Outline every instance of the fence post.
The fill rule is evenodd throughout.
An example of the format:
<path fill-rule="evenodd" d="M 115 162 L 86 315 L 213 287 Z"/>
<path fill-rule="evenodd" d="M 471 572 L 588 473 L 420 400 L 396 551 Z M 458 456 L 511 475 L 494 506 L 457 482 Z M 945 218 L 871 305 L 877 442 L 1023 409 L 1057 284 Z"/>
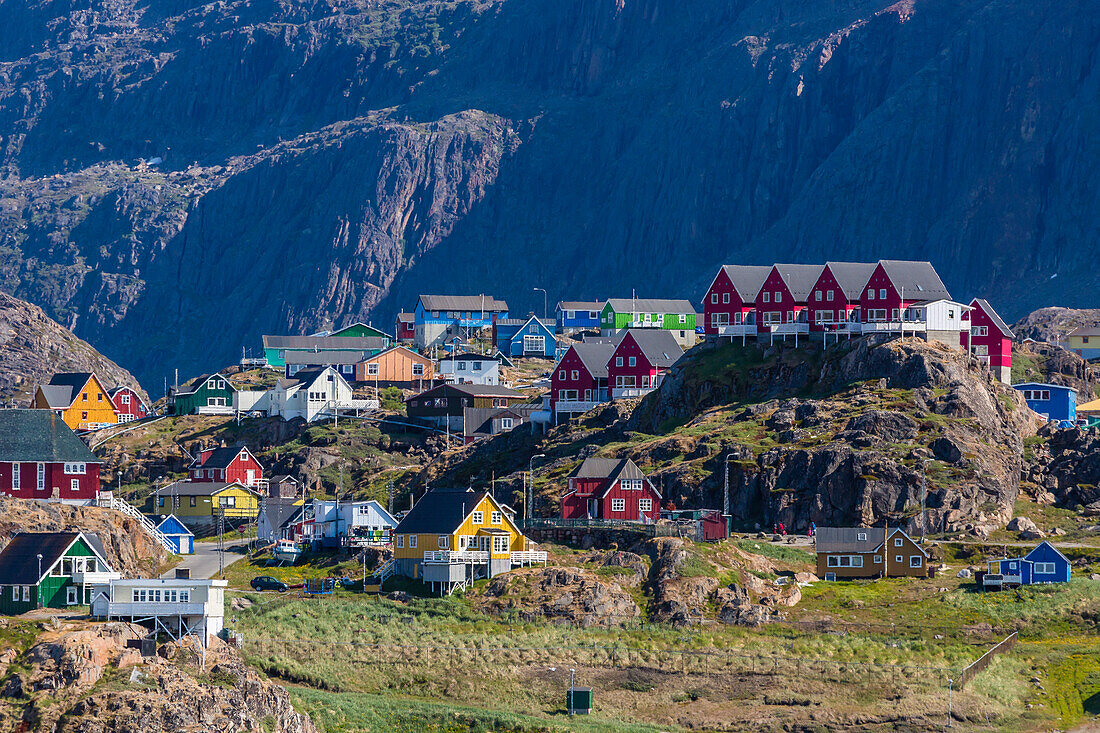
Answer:
<path fill-rule="evenodd" d="M 947 723 L 947 727 L 952 727 L 952 688 L 953 680 L 949 677 L 948 682 L 949 689 L 948 706 Z"/>

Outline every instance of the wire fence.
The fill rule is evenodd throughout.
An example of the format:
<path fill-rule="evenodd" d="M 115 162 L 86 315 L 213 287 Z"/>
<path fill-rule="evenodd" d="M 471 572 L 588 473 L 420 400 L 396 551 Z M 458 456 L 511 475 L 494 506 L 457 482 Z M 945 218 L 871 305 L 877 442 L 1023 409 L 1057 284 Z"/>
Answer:
<path fill-rule="evenodd" d="M 1006 653 L 1015 647 L 1018 642 L 1018 634 L 1014 632 L 984 653 L 981 657 L 963 669 L 958 680 L 958 689 L 962 690 L 977 674 L 986 669 L 997 655 Z"/>

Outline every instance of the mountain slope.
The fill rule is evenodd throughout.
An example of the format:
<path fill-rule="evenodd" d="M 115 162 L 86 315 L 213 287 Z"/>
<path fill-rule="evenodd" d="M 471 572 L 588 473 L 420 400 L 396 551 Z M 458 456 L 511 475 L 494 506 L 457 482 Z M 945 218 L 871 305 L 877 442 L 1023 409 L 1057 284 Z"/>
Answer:
<path fill-rule="evenodd" d="M 123 385 L 132 387 L 144 395 L 139 384 L 130 373 L 102 355 L 87 343 L 77 338 L 72 332 L 48 318 L 40 308 L 0 292 L 0 401 L 13 401 L 20 406 L 26 406 L 32 397 L 36 385 L 46 383 L 55 372 L 95 372 L 108 387 Z"/>
<path fill-rule="evenodd" d="M 521 311 L 542 306 L 532 287 L 547 287 L 550 297 L 604 297 L 627 292 L 698 297 L 719 262 L 931 257 L 956 296 L 990 295 L 1007 319 L 1052 301 L 1079 306 L 1095 288 L 1096 202 L 1088 176 L 1097 161 L 1099 10 L 1085 1 L 1035 4 L 1017 0 L 850 0 L 843 2 L 611 0 L 284 0 L 271 3 L 95 0 L 77 10 L 59 0 L 0 4 L 0 266 L 0 288 L 44 305 L 49 313 L 158 381 L 174 365 L 188 373 L 221 365 L 268 330 L 308 330 L 322 320 L 372 319 L 385 324 L 419 292 L 494 292 Z"/>

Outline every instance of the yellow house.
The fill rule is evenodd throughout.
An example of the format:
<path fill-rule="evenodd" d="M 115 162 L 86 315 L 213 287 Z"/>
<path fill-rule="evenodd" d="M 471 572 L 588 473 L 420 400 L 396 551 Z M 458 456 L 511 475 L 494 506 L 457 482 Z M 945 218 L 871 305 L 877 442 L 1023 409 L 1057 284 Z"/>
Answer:
<path fill-rule="evenodd" d="M 440 586 L 441 591 L 450 592 L 479 578 L 493 577 L 516 566 L 545 562 L 546 554 L 535 550 L 502 506 L 488 492 L 463 489 L 436 489 L 427 491 L 394 530 L 395 573 Z"/>
<path fill-rule="evenodd" d="M 1087 360 L 1100 356 L 1100 328 L 1094 327 L 1082 327 L 1074 330 L 1069 333 L 1065 341 L 1059 344 Z"/>
<path fill-rule="evenodd" d="M 72 430 L 88 430 L 118 423 L 118 414 L 107 390 L 94 373 L 61 373 L 53 375 L 48 385 L 40 385 L 36 390 L 33 405 L 35 409 L 53 409 Z"/>
<path fill-rule="evenodd" d="M 223 511 L 227 520 L 255 520 L 259 512 L 259 494 L 238 482 L 197 481 L 181 480 L 164 487 L 151 498 L 153 514 L 174 514 L 188 526 L 209 525 Z"/>

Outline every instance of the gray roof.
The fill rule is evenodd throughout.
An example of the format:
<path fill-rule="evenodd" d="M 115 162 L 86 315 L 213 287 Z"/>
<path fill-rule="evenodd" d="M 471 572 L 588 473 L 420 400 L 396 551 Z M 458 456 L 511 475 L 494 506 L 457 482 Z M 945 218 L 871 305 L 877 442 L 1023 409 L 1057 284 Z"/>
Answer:
<path fill-rule="evenodd" d="M 237 387 L 233 385 L 229 377 L 220 373 L 203 374 L 190 380 L 181 386 L 177 396 L 192 394 L 198 390 L 205 382 L 214 377 L 224 380 L 228 388 L 234 392 L 238 391 Z"/>
<path fill-rule="evenodd" d="M 772 267 L 764 265 L 760 266 L 750 265 L 724 265 L 723 269 L 743 302 L 750 303 L 754 302 L 761 288 L 771 271 Z"/>
<path fill-rule="evenodd" d="M 620 313 L 635 312 L 648 313 L 695 314 L 695 308 L 688 300 L 675 299 L 616 298 L 607 301 L 615 312 Z"/>
<path fill-rule="evenodd" d="M 402 322 L 413 322 L 415 315 L 412 313 L 402 312 L 398 312 L 396 320 Z"/>
<path fill-rule="evenodd" d="M 1100 336 L 1100 327 L 1082 327 L 1069 332 L 1068 336 L 1086 336 L 1090 337 L 1095 336 Z"/>
<path fill-rule="evenodd" d="M 492 296 L 486 295 L 421 295 L 419 299 L 425 309 L 432 311 L 470 311 L 503 312 L 509 309 L 507 303 Z"/>
<path fill-rule="evenodd" d="M 39 390 L 47 404 L 50 408 L 61 409 L 68 408 L 73 403 L 73 390 L 71 387 L 62 385 L 40 385 Z"/>
<path fill-rule="evenodd" d="M 797 301 L 804 301 L 822 273 L 825 265 L 801 264 L 784 264 L 774 265 L 786 285 L 792 296 Z"/>
<path fill-rule="evenodd" d="M 269 526 L 277 530 L 282 528 L 299 513 L 303 510 L 303 505 L 295 503 L 298 499 L 288 498 L 273 498 L 263 498 L 261 511 L 265 516 Z"/>
<path fill-rule="evenodd" d="M 256 494 L 254 489 L 242 485 L 238 482 L 218 482 L 179 480 L 161 488 L 160 497 L 173 496 L 212 496 L 229 486 L 236 486 Z"/>
<path fill-rule="evenodd" d="M 43 409 L 0 410 L 0 462 L 33 462 L 54 463 L 61 462 L 102 463 L 54 411 Z"/>
<path fill-rule="evenodd" d="M 608 479 L 616 476 L 629 479 L 640 478 L 645 478 L 644 474 L 632 460 L 623 458 L 588 457 L 569 474 L 567 478 L 587 478 Z"/>
<path fill-rule="evenodd" d="M 463 434 L 469 437 L 489 435 L 491 431 L 490 422 L 498 417 L 512 417 L 521 423 L 529 421 L 531 414 L 542 409 L 541 404 L 533 405 L 514 405 L 507 407 L 490 407 L 486 408 L 470 407 L 463 407 Z"/>
<path fill-rule="evenodd" d="M 826 265 L 839 285 L 843 293 L 848 300 L 859 300 L 863 290 L 877 265 L 876 263 L 843 262 L 827 262 Z"/>
<path fill-rule="evenodd" d="M 446 489 L 436 488 L 425 493 L 394 529 L 394 534 L 450 534 L 456 530 L 486 495 L 486 491 L 470 491 L 463 489 Z"/>
<path fill-rule="evenodd" d="M 294 351 L 287 353 L 284 359 L 287 364 L 331 365 L 342 364 L 357 364 L 366 360 L 376 353 L 373 349 L 369 350 L 326 350 L 317 352 L 307 351 Z"/>
<path fill-rule="evenodd" d="M 389 345 L 390 338 L 372 336 L 362 337 L 316 336 L 262 335 L 264 348 L 328 351 L 353 350 L 375 350 L 385 348 Z"/>
<path fill-rule="evenodd" d="M 606 342 L 585 342 L 573 344 L 572 348 L 593 378 L 608 378 L 607 366 L 617 346 L 617 341 L 608 341 Z"/>
<path fill-rule="evenodd" d="M 602 311 L 606 301 L 560 301 L 557 306 L 557 310 L 588 311 Z"/>
<path fill-rule="evenodd" d="M 459 354 L 446 356 L 439 359 L 441 363 L 445 361 L 499 361 L 499 357 L 484 354 L 480 354 L 469 352 Z"/>
<path fill-rule="evenodd" d="M 950 294 L 930 262 L 922 261 L 881 260 L 879 261 L 894 287 L 900 292 L 904 291 L 911 298 L 931 301 L 939 299 L 951 299 Z"/>
<path fill-rule="evenodd" d="M 885 528 L 831 527 L 818 527 L 815 532 L 815 548 L 817 552 L 841 552 L 862 553 L 873 552 L 882 546 L 885 536 Z M 864 539 L 859 539 L 860 535 L 864 535 Z"/>
<path fill-rule="evenodd" d="M 311 385 L 315 382 L 327 371 L 329 366 L 317 368 L 305 369 L 298 371 L 292 378 L 284 378 L 277 380 L 276 386 L 283 389 L 299 385 Z M 337 375 L 340 379 L 346 382 L 346 379 L 335 370 L 332 372 Z"/>
<path fill-rule="evenodd" d="M 683 350 L 669 331 L 664 329 L 631 329 L 627 332 L 634 340 L 653 366 L 662 368 L 672 366 L 683 354 Z"/>
<path fill-rule="evenodd" d="M 554 319 L 546 319 L 538 318 L 532 315 L 526 317 L 516 318 L 498 319 L 496 322 L 497 325 L 516 325 L 521 326 L 526 324 L 533 320 L 537 321 L 547 328 L 551 330 L 555 327 L 556 323 Z"/>
<path fill-rule="evenodd" d="M 491 397 L 524 398 L 523 394 L 510 388 L 500 385 L 460 384 L 456 383 L 446 383 L 434 387 L 416 395 L 406 398 L 406 402 L 429 395 L 444 394 L 449 390 L 457 391 L 472 397 Z"/>
<path fill-rule="evenodd" d="M 96 534 L 76 532 L 44 532 L 40 533 L 21 533 L 14 535 L 0 554 L 0 585 L 36 585 L 48 572 L 51 566 L 65 553 L 75 540 L 82 537 L 93 551 L 98 554 L 100 560 L 107 564 L 107 558 L 102 544 Z M 41 573 L 39 571 L 39 562 L 37 558 L 38 554 L 42 554 Z"/>

